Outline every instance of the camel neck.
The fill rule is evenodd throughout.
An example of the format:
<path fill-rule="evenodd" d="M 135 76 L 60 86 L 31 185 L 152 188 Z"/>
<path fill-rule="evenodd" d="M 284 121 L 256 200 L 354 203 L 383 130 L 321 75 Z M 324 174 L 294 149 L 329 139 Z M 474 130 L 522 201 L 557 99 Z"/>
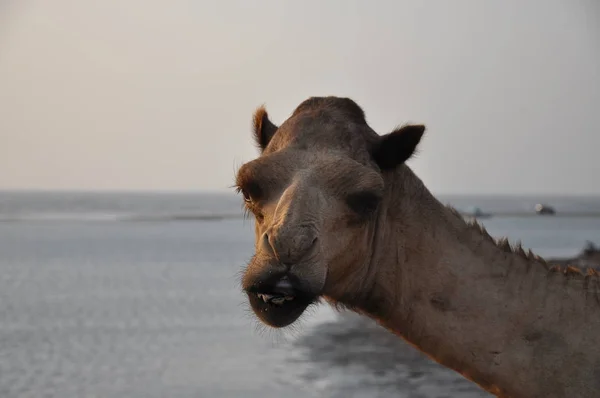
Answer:
<path fill-rule="evenodd" d="M 469 232 L 468 226 L 447 220 L 453 216 L 446 214 L 438 218 L 438 225 L 431 224 L 411 233 L 410 217 L 398 218 L 398 222 L 388 226 L 387 236 L 401 236 L 402 242 L 396 242 L 394 258 L 380 259 L 378 264 L 386 266 L 378 268 L 381 273 L 370 297 L 393 297 L 388 303 L 389 307 L 371 311 L 378 322 L 439 363 L 453 369 L 492 393 L 501 393 L 495 382 L 497 375 L 490 366 L 501 349 L 503 341 L 512 338 L 509 330 L 502 330 L 509 319 L 494 310 L 501 302 L 500 296 L 496 296 L 505 282 L 503 273 L 496 270 L 503 254 L 482 239 Z M 495 325 L 494 333 L 484 330 L 488 325 Z M 400 230 L 404 233 L 393 233 Z"/>
<path fill-rule="evenodd" d="M 569 347 L 570 352 L 581 353 L 581 361 L 587 360 L 584 353 L 588 339 L 577 333 L 577 338 L 570 338 L 563 323 L 570 315 L 545 314 L 542 310 L 553 306 L 559 312 L 570 310 L 575 315 L 582 305 L 594 327 L 600 328 L 600 309 L 596 303 L 582 302 L 580 297 L 583 290 L 578 285 L 565 288 L 565 275 L 558 272 L 552 277 L 541 259 L 526 255 L 521 249 L 505 251 L 481 229 L 467 224 L 459 215 L 440 203 L 423 187 L 419 196 L 410 201 L 404 198 L 402 207 L 392 203 L 380 228 L 384 228 L 372 260 L 375 283 L 367 296 L 372 300 L 356 310 L 370 316 L 436 361 L 460 373 L 486 390 L 501 396 L 554 396 L 554 392 L 531 391 L 540 384 L 531 382 L 533 377 L 540 377 L 549 368 L 531 369 L 533 356 L 538 355 L 534 363 L 561 363 L 557 350 L 539 348 Z M 549 388 L 564 389 L 564 384 L 549 384 Z M 596 299 L 600 289 L 595 278 Z M 561 302 L 566 299 L 571 301 L 568 306 Z M 600 365 L 590 361 L 592 367 Z"/>

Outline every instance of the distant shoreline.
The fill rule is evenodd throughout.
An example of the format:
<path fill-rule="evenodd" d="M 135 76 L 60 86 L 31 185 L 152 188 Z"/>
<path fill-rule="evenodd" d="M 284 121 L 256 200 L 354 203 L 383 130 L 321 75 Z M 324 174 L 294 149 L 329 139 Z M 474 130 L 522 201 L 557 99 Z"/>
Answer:
<path fill-rule="evenodd" d="M 112 189 L 87 189 L 57 188 L 53 189 L 37 188 L 0 188 L 0 194 L 67 194 L 98 195 L 110 194 L 119 195 L 198 195 L 223 196 L 237 196 L 233 188 L 215 189 Z M 524 193 L 440 193 L 432 191 L 433 195 L 438 198 L 442 198 L 446 199 L 451 198 L 460 199 L 464 198 L 497 199 L 536 199 L 553 198 L 557 199 L 582 198 L 596 198 L 600 199 L 600 193 L 547 193 L 543 192 L 537 193 L 528 192 Z"/>
<path fill-rule="evenodd" d="M 95 222 L 140 223 L 163 222 L 203 222 L 210 221 L 243 220 L 244 216 L 242 212 L 236 213 L 168 214 L 121 214 L 99 213 L 72 213 L 66 212 L 64 213 L 4 214 L 0 214 L 0 223 L 16 223 L 39 222 L 45 223 L 60 222 Z M 567 212 L 549 216 L 539 215 L 535 213 L 519 212 L 511 212 L 509 213 L 491 213 L 491 216 L 483 218 L 478 221 L 484 222 L 491 218 L 495 219 L 502 218 L 506 219 L 517 218 L 582 218 L 586 219 L 595 218 L 600 218 L 600 212 L 586 213 L 588 212 Z M 467 219 L 474 218 L 462 214 Z"/>

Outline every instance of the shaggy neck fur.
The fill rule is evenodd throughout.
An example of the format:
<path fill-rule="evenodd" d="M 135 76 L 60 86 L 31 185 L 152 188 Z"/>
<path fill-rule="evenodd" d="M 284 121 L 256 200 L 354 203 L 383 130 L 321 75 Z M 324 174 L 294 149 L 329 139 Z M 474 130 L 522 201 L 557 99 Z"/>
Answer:
<path fill-rule="evenodd" d="M 600 278 L 595 271 L 553 267 L 530 251 L 526 253 L 519 244 L 511 248 L 506 238 L 495 242 L 480 225 L 466 223 L 456 211 L 443 205 L 434 198 L 407 166 L 386 176 L 387 193 L 376 229 L 371 236 L 375 243 L 370 263 L 356 272 L 356 294 L 329 294 L 329 299 L 373 318 L 439 363 L 453 369 L 491 393 L 505 397 L 597 397 L 600 390 Z"/>

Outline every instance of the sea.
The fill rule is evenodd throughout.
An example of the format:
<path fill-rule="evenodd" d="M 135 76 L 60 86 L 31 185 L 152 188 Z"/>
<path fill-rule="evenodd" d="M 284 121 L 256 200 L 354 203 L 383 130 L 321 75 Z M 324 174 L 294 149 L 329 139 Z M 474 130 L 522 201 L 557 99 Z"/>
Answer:
<path fill-rule="evenodd" d="M 242 217 L 241 198 L 227 193 L 0 192 L 0 398 L 50 397 L 65 398 L 242 397 L 337 397 L 488 397 L 486 393 L 457 374 L 438 365 L 368 319 L 346 312 L 339 313 L 324 304 L 311 310 L 293 330 L 275 331 L 263 327 L 252 317 L 238 283 L 241 271 L 253 252 L 253 222 Z M 493 216 L 480 220 L 494 237 L 506 236 L 545 257 L 576 256 L 589 240 L 600 245 L 600 218 L 584 215 L 600 211 L 600 197 L 439 196 L 442 201 L 460 208 L 476 206 Z M 535 203 L 548 203 L 556 209 L 557 216 L 531 216 Z"/>

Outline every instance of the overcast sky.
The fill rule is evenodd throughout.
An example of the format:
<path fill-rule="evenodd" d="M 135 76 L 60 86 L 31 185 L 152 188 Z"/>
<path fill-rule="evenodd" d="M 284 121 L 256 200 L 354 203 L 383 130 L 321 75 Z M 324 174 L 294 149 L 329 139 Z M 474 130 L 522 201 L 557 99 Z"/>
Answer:
<path fill-rule="evenodd" d="M 302 100 L 315 95 L 350 96 L 362 106 L 372 127 L 382 135 L 405 121 L 423 123 L 429 127 L 418 157 L 408 163 L 435 193 L 600 193 L 600 3 L 596 0 L 401 1 L 356 1 L 348 0 L 308 1 L 76 0 L 0 1 L 0 189 L 84 189 L 225 190 L 232 184 L 236 167 L 258 155 L 251 140 L 250 122 L 253 109 L 264 102 L 274 122 L 282 122 Z"/>

